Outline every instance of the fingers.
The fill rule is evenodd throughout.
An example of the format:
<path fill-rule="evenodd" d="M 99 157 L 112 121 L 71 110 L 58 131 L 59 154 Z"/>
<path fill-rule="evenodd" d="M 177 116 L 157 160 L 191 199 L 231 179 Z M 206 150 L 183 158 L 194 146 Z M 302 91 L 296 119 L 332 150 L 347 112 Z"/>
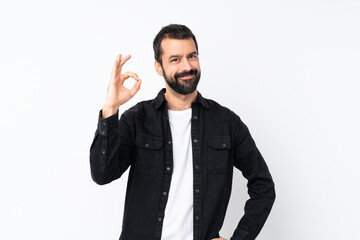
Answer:
<path fill-rule="evenodd" d="M 121 59 L 120 63 L 121 67 L 125 64 L 125 62 L 129 60 L 131 57 L 130 53 L 129 55 L 128 55 Z"/>
<path fill-rule="evenodd" d="M 139 91 L 142 80 L 140 79 L 136 81 L 133 87 L 129 90 L 132 96 L 133 96 Z"/>
<path fill-rule="evenodd" d="M 121 80 L 120 81 L 122 85 L 124 81 L 130 77 L 131 77 L 137 81 L 141 79 L 138 78 L 138 75 L 136 73 L 130 72 L 129 71 L 125 73 L 121 76 Z"/>
<path fill-rule="evenodd" d="M 118 67 L 122 67 L 126 61 L 128 61 L 131 57 L 131 55 L 130 54 L 122 58 L 122 54 L 118 54 L 118 55 L 114 64 L 118 69 Z"/>
<path fill-rule="evenodd" d="M 115 78 L 116 73 L 120 62 L 121 56 L 121 54 L 119 54 L 116 59 L 113 65 L 112 71 L 111 74 L 111 81 L 114 77 Z"/>
<path fill-rule="evenodd" d="M 132 88 L 130 89 L 129 90 L 132 96 L 133 96 L 139 91 L 142 80 L 140 79 L 136 73 L 131 72 L 127 72 L 122 75 L 122 85 L 124 81 L 130 77 L 132 77 L 135 81 L 136 79 L 136 81 Z"/>
<path fill-rule="evenodd" d="M 114 63 L 111 75 L 111 79 L 116 80 L 114 81 L 118 80 L 121 74 L 121 71 L 122 67 L 125 63 L 127 61 L 131 58 L 131 55 L 128 55 L 122 58 L 122 54 L 118 54 L 118 55 Z"/>
<path fill-rule="evenodd" d="M 136 73 L 128 71 L 129 72 L 124 73 L 123 76 L 129 76 L 135 78 L 133 79 L 138 79 L 138 75 Z"/>
<path fill-rule="evenodd" d="M 121 70 L 123 65 L 131 58 L 131 55 L 128 55 L 122 58 L 122 56 L 120 53 L 117 57 L 113 67 L 113 68 L 112 74 L 113 84 L 121 83 L 119 84 L 123 85 L 124 81 L 130 77 L 131 77 L 136 81 L 132 88 L 130 89 L 129 90 L 132 96 L 133 96 L 139 91 L 142 80 L 140 79 L 139 78 L 137 74 L 129 71 L 123 74 L 121 74 Z"/>

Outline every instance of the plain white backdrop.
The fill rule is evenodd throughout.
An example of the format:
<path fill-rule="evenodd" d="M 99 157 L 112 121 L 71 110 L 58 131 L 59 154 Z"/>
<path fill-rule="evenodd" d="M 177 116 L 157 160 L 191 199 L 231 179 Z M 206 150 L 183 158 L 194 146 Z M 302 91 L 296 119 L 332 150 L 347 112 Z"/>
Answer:
<path fill-rule="evenodd" d="M 277 197 L 272 211 L 258 239 L 265 240 L 360 239 L 358 228 L 360 221 L 359 158 L 360 115 L 359 111 L 360 49 L 360 2 L 354 0 L 266 1 L 75 1 L 0 1 L 0 106 L 1 112 L 0 239 L 8 240 L 19 239 L 57 240 L 70 239 L 118 239 L 121 229 L 123 208 L 128 171 L 119 179 L 107 185 L 99 186 L 90 179 L 89 150 L 96 129 L 98 113 L 104 103 L 112 66 L 118 53 L 131 54 L 133 58 L 124 65 L 124 71 L 135 71 L 143 81 L 141 88 L 135 97 L 120 108 L 120 113 L 142 100 L 154 98 L 160 89 L 165 86 L 164 81 L 155 71 L 152 44 L 153 39 L 162 26 L 172 23 L 181 23 L 191 28 L 198 40 L 202 75 L 198 89 L 204 97 L 213 99 L 237 113 L 248 126 L 270 169 L 276 185 Z M 246 181 L 236 168 L 230 203 L 220 236 L 229 239 L 243 213 L 244 202 L 248 199 Z"/>

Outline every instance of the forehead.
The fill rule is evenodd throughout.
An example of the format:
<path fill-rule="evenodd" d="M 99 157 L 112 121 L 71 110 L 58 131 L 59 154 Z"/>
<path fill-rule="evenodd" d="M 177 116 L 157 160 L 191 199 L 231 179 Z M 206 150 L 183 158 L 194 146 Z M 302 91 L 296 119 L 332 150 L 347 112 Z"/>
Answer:
<path fill-rule="evenodd" d="M 164 57 L 167 57 L 171 55 L 181 55 L 185 54 L 185 55 L 193 52 L 196 51 L 196 46 L 194 41 L 192 38 L 182 39 L 175 39 L 167 38 L 162 40 L 161 45 L 162 53 Z"/>

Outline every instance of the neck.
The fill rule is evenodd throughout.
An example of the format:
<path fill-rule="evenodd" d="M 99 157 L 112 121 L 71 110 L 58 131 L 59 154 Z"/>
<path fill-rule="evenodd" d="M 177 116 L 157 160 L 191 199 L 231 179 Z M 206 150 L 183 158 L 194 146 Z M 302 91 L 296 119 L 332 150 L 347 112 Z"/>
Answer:
<path fill-rule="evenodd" d="M 166 86 L 166 90 L 165 95 L 164 95 L 168 103 L 168 109 L 178 111 L 185 110 L 191 108 L 191 103 L 196 100 L 197 94 L 197 90 L 189 94 L 183 95 L 184 94 L 180 94 L 174 91 L 168 86 Z"/>

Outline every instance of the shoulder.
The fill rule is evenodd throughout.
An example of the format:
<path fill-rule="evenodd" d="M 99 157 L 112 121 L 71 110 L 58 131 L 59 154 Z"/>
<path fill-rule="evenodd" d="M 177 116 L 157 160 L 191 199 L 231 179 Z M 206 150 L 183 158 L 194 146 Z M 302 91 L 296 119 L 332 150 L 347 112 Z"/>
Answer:
<path fill-rule="evenodd" d="M 209 106 L 208 112 L 214 116 L 215 117 L 217 116 L 221 118 L 225 118 L 231 120 L 238 120 L 240 119 L 238 115 L 234 111 L 227 107 L 223 105 L 212 99 L 206 98 L 204 98 L 207 102 Z"/>
<path fill-rule="evenodd" d="M 150 111 L 154 111 L 156 110 L 154 98 L 149 100 L 144 100 L 137 103 L 129 108 L 123 112 L 123 115 L 127 118 L 131 118 L 139 116 L 137 115 L 142 115 L 146 112 Z"/>
<path fill-rule="evenodd" d="M 211 99 L 206 99 L 206 100 L 210 107 L 208 113 L 209 111 L 210 116 L 215 122 L 220 123 L 228 122 L 232 126 L 234 127 L 233 130 L 237 140 L 245 137 L 249 135 L 249 130 L 247 126 L 242 120 L 239 115 L 234 112 L 234 111 L 227 107 L 222 105 L 219 103 Z"/>

